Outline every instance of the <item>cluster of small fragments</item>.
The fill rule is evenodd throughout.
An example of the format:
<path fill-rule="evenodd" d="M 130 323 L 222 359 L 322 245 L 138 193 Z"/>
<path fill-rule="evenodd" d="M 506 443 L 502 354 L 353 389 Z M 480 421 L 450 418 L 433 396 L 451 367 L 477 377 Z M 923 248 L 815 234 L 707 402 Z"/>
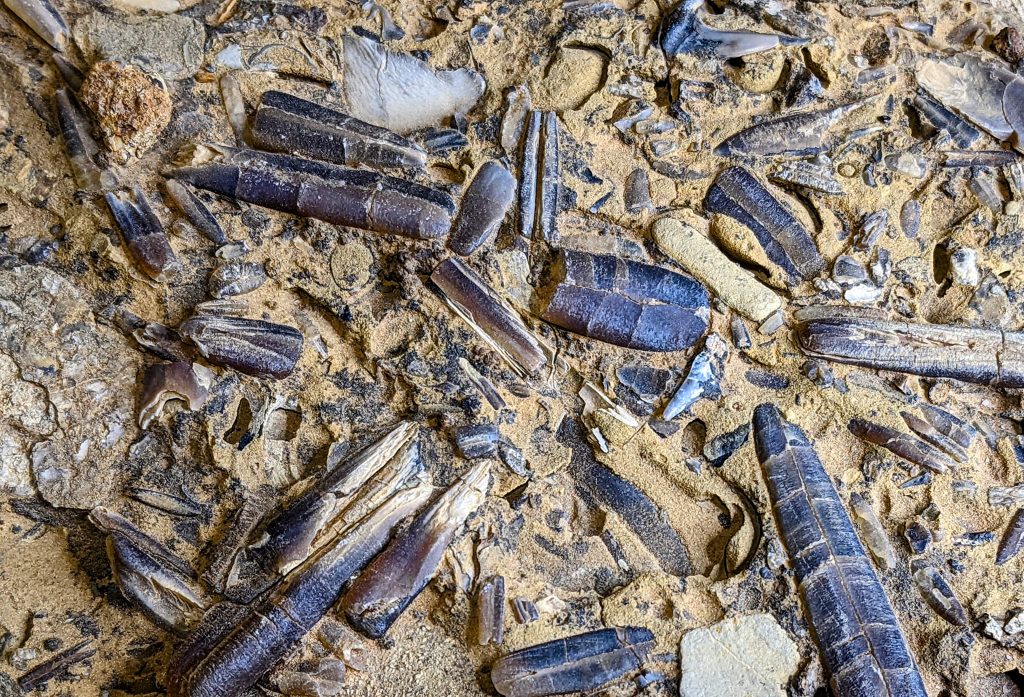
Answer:
<path fill-rule="evenodd" d="M 75 689 L 83 694 L 221 697 L 261 694 L 494 694 L 529 697 L 568 693 L 868 697 L 1019 695 L 1024 631 L 1024 447 L 1021 218 L 1024 213 L 1024 41 L 1020 8 L 941 2 L 601 2 L 326 6 L 119 0 L 110 9 L 44 0 L 5 0 L 0 23 L 0 244 L 0 486 L 5 491 L 0 580 L 17 591 L 20 547 L 54 543 L 49 527 L 95 543 L 69 555 L 107 619 L 63 623 L 76 641 L 37 638 L 63 600 L 39 591 L 22 629 L 1 627 L 0 695 Z M 458 666 L 421 682 L 391 658 L 422 628 L 413 663 Z M 131 615 L 152 623 L 150 643 L 125 643 L 148 630 L 110 620 Z"/>

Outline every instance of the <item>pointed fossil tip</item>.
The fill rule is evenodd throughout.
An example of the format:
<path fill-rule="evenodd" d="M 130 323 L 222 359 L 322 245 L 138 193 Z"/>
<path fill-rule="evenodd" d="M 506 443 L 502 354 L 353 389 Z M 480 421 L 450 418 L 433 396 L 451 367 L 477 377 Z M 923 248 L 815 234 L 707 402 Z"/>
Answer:
<path fill-rule="evenodd" d="M 763 463 L 784 450 L 791 444 L 805 445 L 807 441 L 800 430 L 786 421 L 778 407 L 771 403 L 763 403 L 756 407 L 753 414 L 753 426 L 755 450 L 759 461 Z"/>
<path fill-rule="evenodd" d="M 713 154 L 720 157 L 725 157 L 730 156 L 733 154 L 731 146 L 728 139 L 714 148 Z"/>

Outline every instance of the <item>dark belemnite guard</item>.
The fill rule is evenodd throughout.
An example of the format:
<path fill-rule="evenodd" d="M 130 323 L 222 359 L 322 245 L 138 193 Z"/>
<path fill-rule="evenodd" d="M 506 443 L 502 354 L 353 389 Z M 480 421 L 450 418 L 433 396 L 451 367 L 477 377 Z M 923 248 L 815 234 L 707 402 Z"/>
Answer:
<path fill-rule="evenodd" d="M 786 421 L 776 406 L 764 403 L 755 409 L 753 419 L 755 449 L 764 473 L 776 524 L 792 565 L 805 608 L 835 695 L 863 697 L 928 697 L 923 682 L 889 601 L 830 479 L 806 435 L 796 426 Z"/>
<path fill-rule="evenodd" d="M 416 239 L 433 239 L 448 234 L 455 207 L 452 198 L 444 192 L 406 180 L 362 169 L 353 169 L 334 164 L 287 155 L 216 145 L 195 147 L 182 158 L 189 164 L 172 168 L 170 176 L 216 193 L 283 212 L 374 232 L 399 235 Z"/>
<path fill-rule="evenodd" d="M 825 271 L 825 263 L 813 239 L 804 227 L 784 205 L 750 172 L 740 167 L 730 167 L 721 172 L 708 192 L 704 204 L 707 211 L 726 215 L 736 220 L 751 230 L 770 261 L 778 266 L 795 279 L 808 280 Z"/>
<path fill-rule="evenodd" d="M 515 196 L 516 180 L 507 170 L 495 161 L 488 161 L 481 166 L 464 193 L 460 206 L 459 212 L 448 240 L 449 249 L 460 255 L 468 256 L 493 237 Z"/>
<path fill-rule="evenodd" d="M 391 131 L 310 101 L 282 92 L 272 90 L 263 93 L 249 129 L 252 143 L 258 148 L 279 152 L 295 153 L 316 159 L 351 166 L 361 164 L 377 167 L 423 167 L 427 160 L 425 152 L 412 142 Z"/>
<path fill-rule="evenodd" d="M 202 355 L 213 364 L 231 368 L 256 377 L 284 378 L 293 371 L 302 351 L 303 335 L 297 330 L 288 326 L 265 321 L 239 317 L 204 315 L 197 315 L 182 323 L 178 332 L 190 339 L 197 347 Z"/>
<path fill-rule="evenodd" d="M 956 379 L 971 383 L 1010 388 L 1024 387 L 1024 333 L 962 326 L 915 323 L 846 316 L 839 311 L 827 312 L 797 324 L 796 337 L 800 347 L 807 355 L 869 368 L 902 372 L 928 377 Z"/>
<path fill-rule="evenodd" d="M 652 631 L 642 627 L 622 627 L 596 630 L 524 648 L 500 658 L 492 667 L 491 678 L 495 688 L 503 697 L 538 697 L 595 690 L 633 671 L 640 669 L 655 644 Z"/>
<path fill-rule="evenodd" d="M 644 263 L 620 259 L 613 256 L 561 249 L 552 274 L 552 281 L 542 319 L 577 334 L 627 348 L 652 351 L 679 351 L 690 347 L 706 332 L 710 313 L 708 295 L 705 289 L 691 277 Z"/>
<path fill-rule="evenodd" d="M 133 190 L 134 202 L 127 192 L 112 193 L 107 191 L 106 200 L 131 255 L 147 275 L 155 281 L 164 282 L 174 277 L 181 268 L 162 225 L 159 219 L 153 211 L 141 189 L 137 185 Z"/>
<path fill-rule="evenodd" d="M 483 502 L 489 487 L 490 465 L 485 461 L 467 472 L 422 513 L 379 554 L 352 584 L 342 598 L 341 607 L 351 626 L 366 636 L 374 639 L 381 638 L 436 574 L 448 547 L 467 519 Z"/>
<path fill-rule="evenodd" d="M 548 363 L 548 358 L 541 344 L 516 313 L 502 301 L 480 276 L 458 259 L 449 258 L 439 264 L 432 273 L 431 280 L 441 291 L 453 309 L 475 329 L 482 338 L 515 368 L 525 375 L 537 375 Z"/>

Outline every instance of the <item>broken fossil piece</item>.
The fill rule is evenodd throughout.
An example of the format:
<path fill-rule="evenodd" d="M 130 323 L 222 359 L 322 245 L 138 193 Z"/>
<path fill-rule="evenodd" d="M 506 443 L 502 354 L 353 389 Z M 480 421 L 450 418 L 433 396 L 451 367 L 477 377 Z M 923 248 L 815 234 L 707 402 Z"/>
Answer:
<path fill-rule="evenodd" d="M 710 312 L 707 291 L 692 278 L 656 266 L 606 255 L 567 250 L 560 250 L 541 318 L 571 332 L 623 347 L 651 351 L 675 351 L 687 349 L 706 332 Z"/>
<path fill-rule="evenodd" d="M 824 149 L 823 138 L 828 130 L 845 116 L 861 106 L 865 102 L 855 102 L 824 110 L 794 113 L 767 120 L 745 128 L 722 141 L 713 151 L 717 156 L 754 155 L 762 156 L 783 154 L 800 155 L 811 155 L 819 153 Z"/>
<path fill-rule="evenodd" d="M 766 613 L 728 618 L 710 626 L 691 630 L 685 633 L 680 643 L 680 697 L 715 697 L 727 695 L 743 695 L 747 697 L 783 697 L 786 693 L 785 687 L 800 667 L 800 656 L 795 643 L 772 616 Z"/>
<path fill-rule="evenodd" d="M 686 378 L 663 409 L 662 420 L 669 421 L 687 411 L 701 399 L 717 399 L 721 397 L 721 381 L 729 351 L 726 342 L 717 334 L 710 334 L 705 341 L 703 350 L 694 358 Z"/>
<path fill-rule="evenodd" d="M 100 169 L 97 163 L 99 155 L 99 147 L 91 135 L 91 127 L 82 110 L 76 96 L 69 89 L 59 88 L 55 94 L 58 121 L 77 186 L 86 191 L 103 191 L 111 189 L 116 185 L 115 177 L 109 169 Z"/>
<path fill-rule="evenodd" d="M 223 299 L 245 294 L 256 290 L 266 282 L 267 276 L 263 264 L 255 262 L 243 262 L 235 261 L 220 265 L 213 269 L 210 274 L 209 285 L 210 294 L 216 299 Z"/>
<path fill-rule="evenodd" d="M 398 167 L 423 167 L 426 163 L 426 152 L 410 141 L 387 129 L 367 123 L 338 111 L 283 92 L 271 90 L 263 93 L 248 130 L 254 146 L 261 149 L 296 154 L 349 166 L 362 164 L 377 168 Z"/>
<path fill-rule="evenodd" d="M 175 277 L 182 268 L 171 246 L 166 232 L 141 189 L 136 185 L 132 192 L 133 202 L 126 191 L 106 193 L 106 201 L 125 242 L 127 248 L 133 258 L 150 278 L 158 282 L 166 282 Z"/>
<path fill-rule="evenodd" d="M 227 243 L 228 239 L 216 218 L 202 201 L 193 193 L 189 187 L 175 179 L 168 179 L 165 183 L 166 190 L 172 201 L 188 220 L 191 225 L 216 244 L 223 245 Z"/>
<path fill-rule="evenodd" d="M 830 314 L 826 308 L 820 316 L 807 319 L 798 324 L 796 334 L 799 346 L 808 355 L 848 364 L 925 376 L 957 379 L 966 382 L 1002 387 L 1024 387 L 1024 333 L 959 326 L 902 322 L 843 316 L 837 312 Z"/>
<path fill-rule="evenodd" d="M 397 536 L 351 585 L 342 598 L 341 607 L 351 626 L 370 638 L 382 637 L 436 573 L 447 549 L 469 516 L 477 510 L 486 498 L 490 477 L 490 464 L 484 461 L 465 473 L 405 530 Z"/>
<path fill-rule="evenodd" d="M 654 636 L 650 630 L 640 627 L 623 627 L 596 630 L 524 648 L 502 657 L 491 668 L 491 680 L 498 692 L 505 697 L 538 697 L 596 690 L 632 671 L 640 669 L 654 645 Z"/>
<path fill-rule="evenodd" d="M 207 606 L 198 589 L 194 571 L 162 544 L 144 533 L 124 517 L 104 507 L 96 507 L 89 513 L 89 519 L 107 535 L 107 550 L 113 576 L 123 595 L 133 603 L 157 625 L 182 635 L 198 623 Z"/>
<path fill-rule="evenodd" d="M 914 464 L 924 467 L 938 473 L 944 473 L 957 464 L 942 452 L 928 444 L 910 435 L 882 425 L 858 418 L 849 420 L 848 428 L 854 435 L 866 442 L 882 447 Z"/>
<path fill-rule="evenodd" d="M 152 78 L 137 67 L 113 61 L 101 61 L 92 66 L 86 76 L 79 93 L 82 103 L 93 113 L 107 147 L 115 158 L 123 163 L 133 156 L 139 157 L 152 147 L 170 122 L 172 107 L 170 94 Z"/>
<path fill-rule="evenodd" d="M 745 31 L 714 29 L 705 23 L 701 15 L 706 0 L 681 0 L 672 12 L 664 18 L 661 28 L 661 47 L 668 58 L 681 54 L 689 54 L 704 58 L 732 59 L 769 50 L 781 46 L 798 46 L 808 42 L 794 37 Z"/>
<path fill-rule="evenodd" d="M 369 123 L 400 133 L 406 133 L 421 128 L 439 125 L 444 118 L 469 112 L 484 93 L 485 81 L 480 74 L 467 68 L 449 71 L 436 71 L 424 62 L 412 55 L 390 51 L 374 40 L 348 32 L 342 39 L 344 51 L 343 90 L 352 115 Z"/>
<path fill-rule="evenodd" d="M 405 179 L 387 176 L 365 169 L 355 169 L 295 156 L 210 144 L 187 148 L 179 154 L 178 165 L 169 170 L 169 175 L 190 184 L 225 196 L 288 213 L 385 234 L 393 234 L 419 239 L 430 239 L 448 234 L 455 207 L 451 197 L 439 190 Z"/>
<path fill-rule="evenodd" d="M 795 572 L 797 584 L 834 692 L 843 695 L 876 695 L 888 697 L 927 697 L 924 685 L 895 614 L 846 513 L 833 484 L 806 435 L 796 426 L 786 421 L 776 406 L 764 403 L 755 409 L 753 419 L 755 447 L 768 487 L 774 518 Z"/>
<path fill-rule="evenodd" d="M 751 230 L 771 262 L 777 265 L 792 277 L 801 280 L 807 280 L 825 271 L 825 263 L 812 237 L 795 216 L 749 171 L 740 167 L 731 167 L 721 172 L 707 194 L 704 205 L 709 212 L 724 214 L 740 222 Z"/>
<path fill-rule="evenodd" d="M 479 168 L 463 195 L 458 213 L 449 236 L 448 244 L 450 249 L 461 256 L 468 256 L 485 243 L 492 240 L 515 196 L 516 180 L 507 170 L 495 161 L 487 161 Z"/>
<path fill-rule="evenodd" d="M 536 375 L 547 365 L 549 352 L 513 309 L 506 304 L 475 272 L 458 259 L 450 258 L 440 263 L 432 273 L 431 280 L 439 288 L 450 307 L 473 328 L 483 341 L 523 375 Z"/>
<path fill-rule="evenodd" d="M 424 504 L 432 491 L 428 483 L 400 491 L 371 509 L 360 519 L 334 536 L 321 552 L 305 561 L 281 580 L 268 595 L 248 606 L 224 601 L 212 607 L 196 629 L 176 650 L 167 669 L 166 682 L 169 697 L 193 697 L 212 694 L 236 697 L 245 693 L 291 650 L 335 606 L 344 585 L 384 548 L 395 527 Z"/>
<path fill-rule="evenodd" d="M 191 364 L 187 362 L 176 362 L 150 365 L 145 372 L 138 416 L 138 423 L 141 428 L 146 429 L 153 419 L 158 418 L 167 402 L 174 399 L 186 400 L 189 410 L 195 411 L 202 408 L 207 398 L 213 382 L 213 375 L 210 370 L 198 364 Z"/>
<path fill-rule="evenodd" d="M 293 371 L 302 351 L 303 335 L 297 330 L 288 326 L 260 320 L 237 317 L 205 315 L 197 315 L 182 323 L 178 331 L 193 342 L 204 357 L 214 364 L 234 369 L 246 374 L 261 377 L 284 378 Z"/>

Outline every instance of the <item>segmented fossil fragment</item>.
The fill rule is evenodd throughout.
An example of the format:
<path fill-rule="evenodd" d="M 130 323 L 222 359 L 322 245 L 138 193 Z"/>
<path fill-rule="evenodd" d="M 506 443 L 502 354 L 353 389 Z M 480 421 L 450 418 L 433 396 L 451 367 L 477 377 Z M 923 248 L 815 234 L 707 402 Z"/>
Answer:
<path fill-rule="evenodd" d="M 484 501 L 489 484 L 489 463 L 481 463 L 466 473 L 413 522 L 410 527 L 397 536 L 354 582 L 342 598 L 341 607 L 352 626 L 366 636 L 377 639 L 383 636 L 400 615 L 433 578 L 450 543 L 467 519 Z"/>
<path fill-rule="evenodd" d="M 800 592 L 835 694 L 898 697 L 927 697 L 924 685 L 891 606 L 831 482 L 809 440 L 798 427 L 785 421 L 776 406 L 764 403 L 754 410 L 753 425 L 757 456 L 763 468 L 778 529 L 792 563 Z"/>
<path fill-rule="evenodd" d="M 516 185 L 515 178 L 503 167 L 495 161 L 488 161 L 481 166 L 464 193 L 460 206 L 459 212 L 448 240 L 449 248 L 456 253 L 465 256 L 470 255 L 483 244 L 492 239 L 514 198 Z"/>
<path fill-rule="evenodd" d="M 708 288 L 716 296 L 739 313 L 755 322 L 760 322 L 781 308 L 781 300 L 774 292 L 759 282 L 754 276 L 727 257 L 714 243 L 691 226 L 672 218 L 660 218 L 653 226 L 654 238 L 660 249 Z"/>
<path fill-rule="evenodd" d="M 836 315 L 807 320 L 797 325 L 796 334 L 800 346 L 808 355 L 864 367 L 908 373 L 930 377 L 949 378 L 998 387 L 1024 387 L 1024 335 L 1014 332 L 946 325 L 912 323 L 840 316 Z"/>
<path fill-rule="evenodd" d="M 39 37 L 57 51 L 64 51 L 67 43 L 68 33 L 67 26 L 62 17 L 48 0 L 4 0 L 4 5 L 28 26 Z"/>
<path fill-rule="evenodd" d="M 537 168 L 541 173 L 538 195 L 540 205 L 537 211 L 537 225 L 541 239 L 550 244 L 556 242 L 558 237 L 556 223 L 558 209 L 561 173 L 558 118 L 554 111 L 545 112 L 543 120 L 541 158 Z"/>
<path fill-rule="evenodd" d="M 707 211 L 727 215 L 735 219 L 750 229 L 767 255 L 768 259 L 795 278 L 807 280 L 824 271 L 825 263 L 810 235 L 786 207 L 781 203 L 748 171 L 740 167 L 730 167 L 722 172 L 709 190 L 704 204 Z"/>
<path fill-rule="evenodd" d="M 854 237 L 854 243 L 857 248 L 863 250 L 871 250 L 888 226 L 889 220 L 888 210 L 884 209 L 865 214 L 860 221 L 857 232 Z"/>
<path fill-rule="evenodd" d="M 759 155 L 763 156 L 783 154 L 800 155 L 814 155 L 824 150 L 823 138 L 828 130 L 845 116 L 861 106 L 864 102 L 855 102 L 825 110 L 792 114 L 761 122 L 740 131 L 724 140 L 714 151 L 717 156 Z"/>
<path fill-rule="evenodd" d="M 922 419 L 910 412 L 902 411 L 900 414 L 904 421 L 912 431 L 932 445 L 942 450 L 959 462 L 964 463 L 968 461 L 968 457 L 965 447 L 947 435 L 941 432 L 926 419 Z"/>
<path fill-rule="evenodd" d="M 27 693 L 46 687 L 49 681 L 63 676 L 71 666 L 87 660 L 95 655 L 98 651 L 93 647 L 91 639 L 86 639 L 54 655 L 28 672 L 18 679 L 17 684 L 18 688 Z M 11 692 L 12 697 L 17 697 L 15 692 Z"/>
<path fill-rule="evenodd" d="M 115 178 L 110 170 L 100 168 L 96 163 L 96 159 L 99 155 L 99 147 L 91 135 L 89 125 L 75 96 L 64 88 L 59 88 L 55 94 L 58 121 L 77 186 L 83 190 L 92 191 L 108 190 L 116 186 Z"/>
<path fill-rule="evenodd" d="M 513 608 L 518 624 L 527 624 L 539 620 L 539 612 L 535 604 L 527 598 L 518 597 L 513 600 Z"/>
<path fill-rule="evenodd" d="M 458 259 L 447 259 L 437 266 L 431 276 L 431 280 L 441 291 L 451 308 L 470 325 L 484 341 L 523 375 L 535 375 L 548 364 L 547 354 L 539 340 L 526 326 L 515 311 L 508 307 L 478 275 Z"/>
<path fill-rule="evenodd" d="M 913 102 L 922 115 L 936 128 L 947 133 L 956 145 L 961 148 L 969 148 L 981 137 L 981 133 L 958 116 L 934 100 L 925 93 L 921 92 L 916 95 Z"/>
<path fill-rule="evenodd" d="M 703 350 L 694 358 L 686 378 L 663 409 L 662 419 L 668 421 L 685 412 L 701 399 L 717 399 L 721 397 L 721 380 L 724 373 L 725 362 L 728 356 L 728 346 L 718 334 L 710 334 L 705 341 Z"/>
<path fill-rule="evenodd" d="M 373 167 L 423 167 L 426 163 L 426 153 L 411 141 L 387 129 L 375 126 L 343 113 L 283 92 L 272 90 L 263 93 L 250 125 L 249 133 L 253 145 L 264 150 L 292 153 L 349 166 L 364 164 Z"/>
<path fill-rule="evenodd" d="M 682 0 L 663 21 L 660 29 L 662 49 L 669 58 L 682 54 L 694 55 L 703 58 L 736 58 L 769 50 L 781 45 L 788 46 L 805 44 L 806 40 L 788 36 L 742 31 L 718 30 L 706 25 L 701 16 L 701 11 L 705 4 L 704 0 Z"/>
<path fill-rule="evenodd" d="M 499 645 L 503 642 L 504 634 L 505 602 L 505 584 L 503 576 L 497 575 L 480 585 L 477 595 L 478 643 L 482 645 Z"/>
<path fill-rule="evenodd" d="M 926 603 L 941 617 L 954 626 L 969 626 L 969 621 L 966 612 L 943 574 L 923 560 L 913 560 L 911 564 L 912 577 Z"/>
<path fill-rule="evenodd" d="M 168 179 L 165 183 L 166 191 L 176 206 L 185 216 L 191 224 L 211 241 L 219 245 L 227 244 L 228 239 L 216 218 L 202 201 L 185 185 L 174 179 Z"/>
<path fill-rule="evenodd" d="M 127 192 L 106 192 L 106 200 L 131 255 L 147 275 L 154 280 L 160 282 L 168 281 L 180 271 L 181 265 L 177 259 L 162 225 L 150 206 L 141 189 L 137 185 L 133 191 L 134 202 L 130 200 Z"/>
<path fill-rule="evenodd" d="M 140 428 L 146 429 L 153 419 L 158 418 L 166 403 L 173 399 L 185 400 L 190 410 L 194 411 L 202 408 L 206 401 L 213 381 L 213 374 L 202 366 L 184 362 L 155 364 L 146 368 L 143 378 L 143 388 L 139 406 L 138 423 Z"/>
<path fill-rule="evenodd" d="M 577 489 L 586 502 L 593 506 L 600 506 L 617 514 L 653 556 L 664 572 L 683 578 L 693 572 L 687 547 L 677 531 L 668 523 L 664 512 L 639 488 L 594 459 L 591 448 L 583 440 L 583 430 L 579 422 L 566 420 L 562 426 L 574 430 L 573 459 L 570 467 Z"/>
<path fill-rule="evenodd" d="M 654 646 L 654 636 L 648 629 L 640 627 L 622 627 L 597 630 L 563 638 L 518 650 L 501 658 L 491 668 L 491 679 L 497 691 L 505 697 L 537 697 L 595 690 L 641 667 Z"/>
<path fill-rule="evenodd" d="M 543 114 L 538 111 L 531 111 L 527 114 L 520 157 L 519 196 L 519 206 L 518 210 L 520 234 L 527 239 L 532 239 L 537 215 L 538 161 L 540 149 Z"/>
<path fill-rule="evenodd" d="M 90 520 L 107 535 L 107 550 L 113 576 L 123 595 L 137 606 L 152 621 L 167 630 L 181 634 L 192 628 L 200 619 L 207 606 L 196 586 L 195 572 L 159 542 L 144 533 L 122 516 L 103 507 L 96 507 L 89 514 Z"/>
<path fill-rule="evenodd" d="M 872 557 L 881 570 L 886 570 L 894 567 L 896 562 L 892 547 L 881 523 L 868 500 L 859 494 L 853 493 L 850 498 L 850 504 L 855 517 L 858 522 L 862 537 Z"/>
<path fill-rule="evenodd" d="M 292 372 L 302 352 L 303 336 L 298 330 L 288 326 L 260 320 L 237 317 L 198 315 L 183 322 L 178 331 L 193 342 L 204 357 L 214 364 L 234 369 L 246 374 L 261 377 L 284 378 Z"/>
<path fill-rule="evenodd" d="M 848 426 L 851 433 L 864 441 L 880 446 L 909 461 L 938 473 L 943 473 L 957 464 L 948 456 L 924 442 L 907 434 L 888 427 L 858 418 L 850 419 Z"/>
<path fill-rule="evenodd" d="M 462 456 L 468 459 L 475 459 L 483 457 L 491 457 L 497 452 L 497 445 L 500 435 L 497 427 L 493 424 L 481 424 L 483 425 L 461 427 L 456 433 L 455 439 L 457 448 Z"/>
<path fill-rule="evenodd" d="M 418 509 L 429 498 L 430 488 L 426 483 L 398 492 L 349 528 L 339 534 L 317 554 L 292 571 L 265 599 L 248 608 L 223 601 L 207 612 L 199 626 L 177 650 L 168 666 L 166 682 L 169 697 L 236 697 L 246 692 L 316 625 L 337 601 L 343 586 L 385 546 L 395 526 Z"/>
<path fill-rule="evenodd" d="M 179 161 L 190 163 L 171 169 L 171 176 L 210 191 L 275 210 L 375 232 L 425 239 L 443 236 L 449 231 L 454 205 L 451 197 L 441 191 L 367 170 L 351 169 L 337 165 L 285 155 L 213 145 L 193 149 Z"/>
<path fill-rule="evenodd" d="M 414 486 L 423 469 L 417 440 L 418 426 L 405 420 L 383 436 L 351 456 L 345 457 L 339 447 L 333 445 L 329 452 L 323 475 L 282 511 L 274 513 L 262 527 L 257 540 L 244 551 L 242 555 L 251 555 L 263 566 L 279 574 L 287 573 L 310 557 L 331 539 L 332 531 L 349 524 L 365 513 L 365 508 L 375 506 L 402 489 Z"/>
<path fill-rule="evenodd" d="M 653 351 L 677 351 L 690 347 L 708 329 L 709 303 L 707 292 L 692 278 L 654 266 L 611 256 L 566 250 L 560 250 L 542 319 L 568 330 L 588 337 L 628 348 Z"/>
<path fill-rule="evenodd" d="M 813 191 L 833 195 L 841 195 L 845 193 L 840 183 L 836 180 L 831 167 L 809 161 L 783 162 L 770 176 L 771 180 L 778 183 L 790 184 Z"/>
<path fill-rule="evenodd" d="M 1009 561 L 1019 553 L 1024 543 L 1024 509 L 1020 509 L 1015 512 L 999 545 L 996 557 L 996 564 L 1001 565 Z"/>
<path fill-rule="evenodd" d="M 266 282 L 267 276 L 262 263 L 253 262 L 230 262 L 217 267 L 211 272 L 208 286 L 211 294 L 214 298 L 219 299 L 245 294 L 256 290 Z"/>

